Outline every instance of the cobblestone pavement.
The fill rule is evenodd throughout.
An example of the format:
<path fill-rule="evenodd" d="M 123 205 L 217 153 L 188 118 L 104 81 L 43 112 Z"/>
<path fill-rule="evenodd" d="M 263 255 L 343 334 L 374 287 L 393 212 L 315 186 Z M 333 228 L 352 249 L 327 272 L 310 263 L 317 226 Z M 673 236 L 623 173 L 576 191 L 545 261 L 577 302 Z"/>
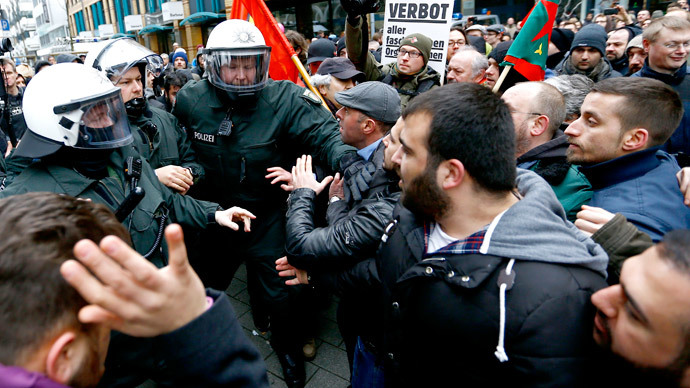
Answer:
<path fill-rule="evenodd" d="M 336 324 L 336 303 L 331 299 L 328 307 L 319 313 L 318 330 L 316 340 L 317 354 L 314 360 L 306 363 L 306 369 L 307 381 L 306 388 L 346 388 L 349 384 L 349 368 L 344 344 Z M 272 387 L 286 387 L 282 377 L 281 366 L 275 353 L 270 346 L 266 337 L 260 335 L 254 327 L 249 302 L 249 297 L 246 285 L 246 269 L 243 264 L 238 270 L 230 286 L 226 291 L 229 296 L 238 318 L 246 333 L 259 350 L 267 365 L 269 382 Z"/>

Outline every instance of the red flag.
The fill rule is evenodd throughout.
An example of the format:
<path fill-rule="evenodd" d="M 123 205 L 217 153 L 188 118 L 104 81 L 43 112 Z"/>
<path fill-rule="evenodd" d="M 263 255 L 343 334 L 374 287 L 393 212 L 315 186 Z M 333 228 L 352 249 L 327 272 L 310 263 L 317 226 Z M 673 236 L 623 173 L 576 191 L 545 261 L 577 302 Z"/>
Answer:
<path fill-rule="evenodd" d="M 247 20 L 247 13 L 251 16 L 255 25 L 262 33 L 266 42 L 266 45 L 272 48 L 269 69 L 269 74 L 272 79 L 277 80 L 289 80 L 296 83 L 300 82 L 298 76 L 299 73 L 291 58 L 295 53 L 293 48 L 285 36 L 279 28 L 278 24 L 263 0 L 234 0 L 231 12 L 231 19 L 242 19 Z"/>

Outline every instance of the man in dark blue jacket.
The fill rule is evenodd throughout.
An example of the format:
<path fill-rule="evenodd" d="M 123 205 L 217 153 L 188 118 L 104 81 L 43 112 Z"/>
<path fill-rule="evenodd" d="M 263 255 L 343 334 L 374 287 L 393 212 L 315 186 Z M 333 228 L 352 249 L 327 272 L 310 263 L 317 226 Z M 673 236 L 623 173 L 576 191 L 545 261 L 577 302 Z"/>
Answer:
<path fill-rule="evenodd" d="M 682 18 L 674 17 L 663 17 L 652 22 L 643 34 L 643 44 L 648 54 L 642 69 L 630 77 L 643 77 L 657 79 L 672 87 L 681 97 L 685 110 L 683 118 L 678 127 L 664 146 L 665 150 L 673 154 L 679 153 L 690 154 L 690 80 L 687 76 L 687 61 L 689 50 L 688 42 L 690 38 L 690 22 Z"/>
<path fill-rule="evenodd" d="M 603 208 L 613 213 L 621 213 L 656 242 L 667 232 L 674 229 L 685 229 L 690 227 L 690 210 L 684 204 L 676 177 L 679 167 L 674 158 L 660 149 L 676 128 L 683 115 L 683 105 L 677 93 L 670 87 L 657 80 L 646 78 L 620 78 L 601 81 L 596 84 L 582 105 L 580 118 L 571 124 L 565 131 L 570 145 L 567 151 L 568 162 L 583 166 L 579 169 L 589 180 L 593 189 L 593 196 L 589 205 Z"/>

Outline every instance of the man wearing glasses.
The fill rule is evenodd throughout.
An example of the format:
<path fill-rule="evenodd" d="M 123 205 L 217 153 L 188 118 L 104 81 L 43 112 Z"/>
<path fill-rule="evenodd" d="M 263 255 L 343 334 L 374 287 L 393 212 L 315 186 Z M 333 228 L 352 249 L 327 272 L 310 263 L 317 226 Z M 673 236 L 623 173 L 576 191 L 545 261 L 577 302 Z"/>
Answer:
<path fill-rule="evenodd" d="M 358 69 L 365 73 L 366 81 L 380 81 L 392 86 L 397 90 L 401 100 L 401 106 L 404 110 L 411 99 L 422 93 L 440 85 L 440 74 L 427 65 L 431 51 L 432 41 L 429 37 L 419 33 L 410 34 L 401 41 L 398 51 L 396 62 L 383 65 L 376 61 L 363 42 L 362 33 L 362 15 L 375 11 L 373 5 L 350 1 L 342 1 L 341 4 L 348 14 L 346 25 L 346 45 L 348 58 L 353 62 Z"/>
<path fill-rule="evenodd" d="M 686 19 L 675 17 L 663 17 L 652 22 L 643 32 L 643 45 L 648 56 L 641 70 L 635 73 L 630 77 L 645 77 L 657 79 L 672 87 L 680 95 L 685 111 L 682 121 L 669 140 L 665 145 L 667 151 L 674 154 L 681 152 L 690 155 L 690 80 L 686 75 L 687 58 L 690 47 L 690 23 Z"/>

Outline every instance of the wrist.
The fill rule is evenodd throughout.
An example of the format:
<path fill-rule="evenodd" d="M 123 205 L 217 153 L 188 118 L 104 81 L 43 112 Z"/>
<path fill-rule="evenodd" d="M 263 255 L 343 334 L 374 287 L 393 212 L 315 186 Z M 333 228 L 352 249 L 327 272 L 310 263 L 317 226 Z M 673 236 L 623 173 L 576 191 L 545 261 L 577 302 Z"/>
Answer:
<path fill-rule="evenodd" d="M 336 195 L 333 195 L 329 198 L 328 205 L 330 205 L 343 199 Z"/>

